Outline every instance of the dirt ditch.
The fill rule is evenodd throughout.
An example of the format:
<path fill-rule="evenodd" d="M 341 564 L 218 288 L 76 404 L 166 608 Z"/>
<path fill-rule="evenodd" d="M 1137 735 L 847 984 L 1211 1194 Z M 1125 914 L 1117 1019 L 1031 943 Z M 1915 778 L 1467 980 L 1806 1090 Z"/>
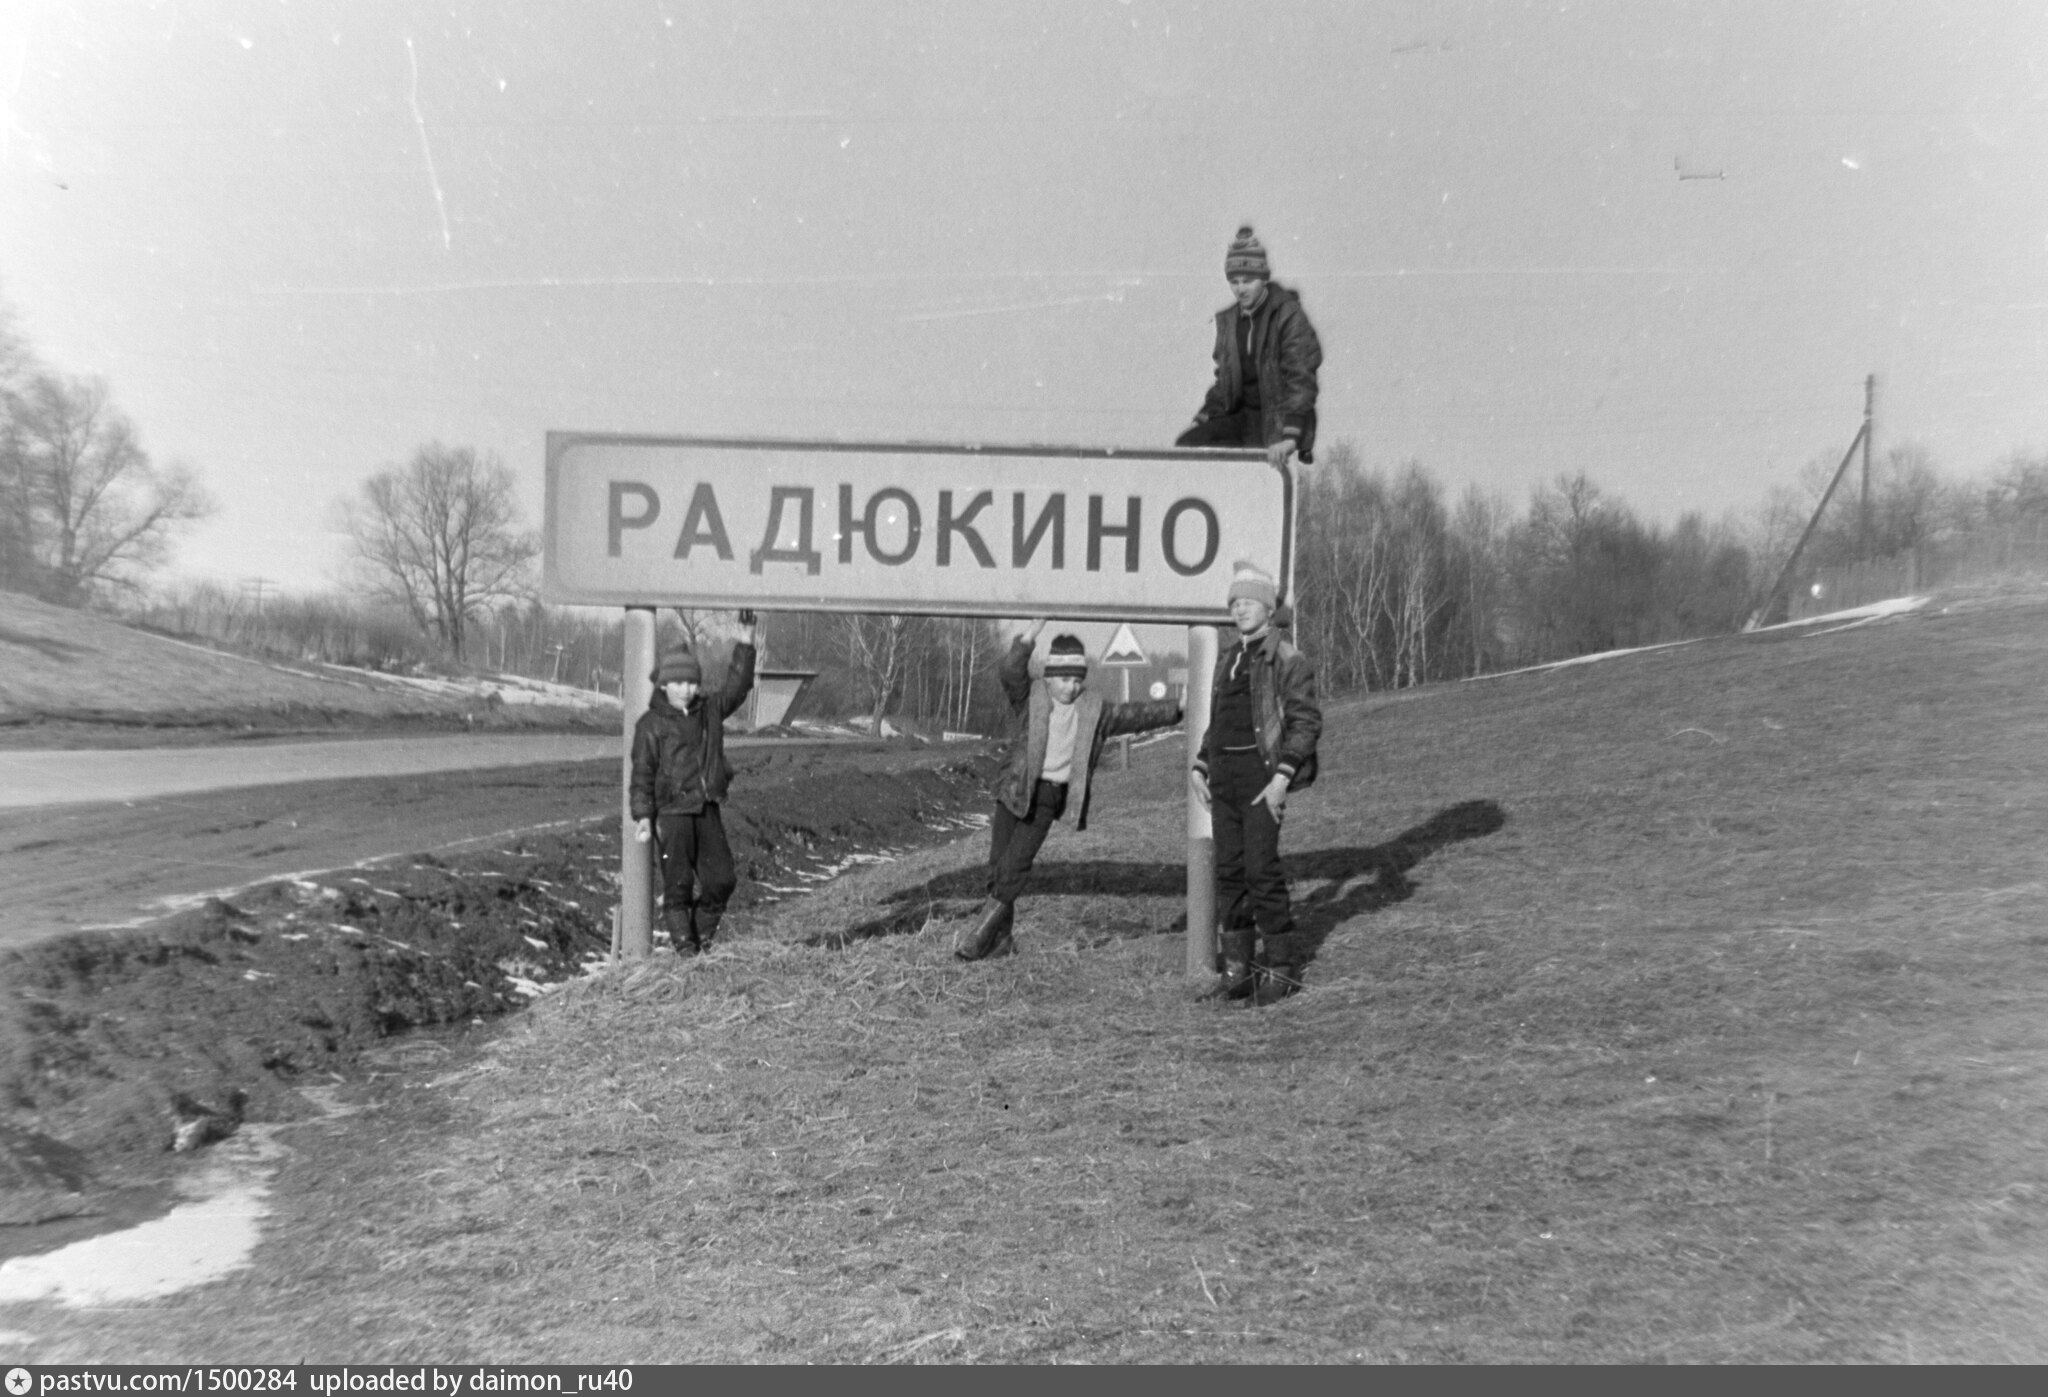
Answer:
<path fill-rule="evenodd" d="M 620 867 L 616 821 L 600 818 L 490 846 L 265 882 L 135 930 L 71 932 L 0 953 L 0 1258 L 38 1251 L 163 1210 L 187 1155 L 170 1153 L 172 1093 L 215 1105 L 245 1091 L 250 1121 L 292 1120 L 311 1112 L 299 1088 L 355 1078 L 391 1057 L 401 1036 L 482 1030 L 609 954 Z M 990 766 L 987 751 L 934 753 L 872 747 L 834 762 L 750 752 L 726 816 L 741 881 L 725 928 L 730 936 L 748 936 L 752 910 L 823 884 L 851 864 L 957 836 L 982 811 Z"/>

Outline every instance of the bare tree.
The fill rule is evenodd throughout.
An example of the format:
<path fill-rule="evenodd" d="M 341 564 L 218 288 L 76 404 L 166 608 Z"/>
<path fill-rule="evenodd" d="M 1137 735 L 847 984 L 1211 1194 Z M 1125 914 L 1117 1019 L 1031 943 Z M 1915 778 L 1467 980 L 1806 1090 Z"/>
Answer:
<path fill-rule="evenodd" d="M 848 614 L 840 618 L 847 666 L 868 709 L 871 732 L 880 737 L 883 717 L 903 680 L 912 651 L 917 642 L 916 624 L 921 618 L 898 615 Z"/>
<path fill-rule="evenodd" d="M 463 658 L 468 624 L 494 601 L 518 596 L 528 589 L 529 565 L 539 552 L 538 539 L 520 526 L 513 474 L 492 454 L 435 442 L 419 448 L 406 466 L 385 469 L 364 483 L 360 498 L 343 504 L 343 514 L 359 560 L 374 590 L 403 606 L 418 628 L 438 638 L 455 659 Z"/>
<path fill-rule="evenodd" d="M 6 422 L 0 429 L 0 502 L 7 514 L 5 557 L 8 580 L 66 605 L 79 605 L 108 588 L 135 589 L 142 574 L 162 563 L 176 526 L 208 514 L 213 506 L 188 466 L 156 467 L 139 444 L 131 422 L 113 406 L 104 380 L 36 373 L 5 387 Z"/>

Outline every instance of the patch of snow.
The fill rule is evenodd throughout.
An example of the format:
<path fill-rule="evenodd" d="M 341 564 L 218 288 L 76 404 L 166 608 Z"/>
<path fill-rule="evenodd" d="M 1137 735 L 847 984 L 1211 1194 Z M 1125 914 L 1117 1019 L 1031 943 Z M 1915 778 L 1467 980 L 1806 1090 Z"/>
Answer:
<path fill-rule="evenodd" d="M 0 1264 L 0 1303 L 47 1300 L 74 1307 L 109 1305 L 161 1297 L 219 1279 L 245 1267 L 258 1240 L 275 1162 L 285 1151 L 275 1138 L 279 1126 L 248 1126 L 216 1147 L 213 1164 L 188 1186 L 200 1197 L 178 1206 L 167 1215 L 124 1230 L 92 1237 L 41 1255 L 14 1257 Z"/>
<path fill-rule="evenodd" d="M 1932 601 L 1932 596 L 1920 595 L 1889 599 L 1867 605 L 1776 624 L 1759 630 L 1770 631 L 1828 623 L 1854 622 L 1859 623 L 1914 611 L 1922 608 Z"/>
<path fill-rule="evenodd" d="M 1609 650 L 1506 671 L 1500 671 L 1469 677 L 1460 682 L 1473 682 L 1556 669 L 1607 660 L 1624 656 L 1695 644 L 1697 640 L 1690 639 L 1647 646 Z"/>
<path fill-rule="evenodd" d="M 512 675 L 482 676 L 463 678 L 400 675 L 325 663 L 322 668 L 361 682 L 409 689 L 438 697 L 483 700 L 495 697 L 506 706 L 547 706 L 591 709 L 616 712 L 622 707 L 619 697 L 573 686 Z"/>

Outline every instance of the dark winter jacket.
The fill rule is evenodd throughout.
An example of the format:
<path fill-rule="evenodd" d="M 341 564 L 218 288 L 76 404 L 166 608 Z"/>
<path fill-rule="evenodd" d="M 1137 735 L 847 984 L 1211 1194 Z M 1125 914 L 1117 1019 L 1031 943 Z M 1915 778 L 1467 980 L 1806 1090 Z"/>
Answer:
<path fill-rule="evenodd" d="M 1029 640 L 1018 636 L 999 666 L 999 680 L 1021 729 L 995 781 L 994 798 L 1020 820 L 1028 817 L 1034 788 L 1044 766 L 1052 706 L 1056 703 L 1044 681 L 1030 678 L 1029 663 L 1033 648 Z M 1182 706 L 1171 700 L 1110 705 L 1085 687 L 1077 698 L 1077 739 L 1063 820 L 1085 830 L 1090 796 L 1090 779 L 1109 737 L 1144 732 L 1181 722 Z"/>
<path fill-rule="evenodd" d="M 1291 790 L 1304 789 L 1314 781 L 1317 771 L 1317 749 L 1322 723 L 1312 663 L 1275 627 L 1268 632 L 1252 661 L 1251 686 L 1254 722 L 1260 752 L 1269 775 L 1286 774 Z M 1232 664 L 1244 648 L 1241 638 L 1237 644 L 1220 646 L 1212 683 L 1211 694 L 1220 692 Z M 1193 765 L 1207 778 L 1216 753 L 1215 744 L 1218 727 L 1212 723 Z"/>
<path fill-rule="evenodd" d="M 755 647 L 742 642 L 734 646 L 720 692 L 701 691 L 685 713 L 671 706 L 664 689 L 657 686 L 649 706 L 636 723 L 631 753 L 630 814 L 635 820 L 652 818 L 659 814 L 695 814 L 708 803 L 723 801 L 733 775 L 723 745 L 723 722 L 743 701 L 753 686 Z"/>
<path fill-rule="evenodd" d="M 1269 446 L 1286 436 L 1295 436 L 1302 460 L 1312 463 L 1317 421 L 1318 374 L 1322 356 L 1318 337 L 1294 292 L 1269 281 L 1264 299 L 1252 314 L 1251 354 L 1260 394 L 1264 444 Z M 1200 423 L 1235 411 L 1243 404 L 1245 368 L 1240 351 L 1240 307 L 1234 303 L 1216 314 L 1215 379 L 1195 420 Z"/>

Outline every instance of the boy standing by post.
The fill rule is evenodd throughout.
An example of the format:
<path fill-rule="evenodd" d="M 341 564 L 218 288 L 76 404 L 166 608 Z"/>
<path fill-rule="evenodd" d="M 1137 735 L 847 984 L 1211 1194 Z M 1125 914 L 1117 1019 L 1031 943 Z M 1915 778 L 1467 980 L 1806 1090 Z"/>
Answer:
<path fill-rule="evenodd" d="M 738 880 L 719 809 L 734 773 L 724 754 L 723 723 L 753 687 L 757 617 L 746 609 L 737 617 L 748 633 L 732 650 L 721 690 L 705 693 L 699 658 L 685 645 L 665 647 L 651 676 L 656 687 L 648 708 L 636 724 L 631 754 L 630 810 L 639 842 L 656 839 L 662 878 L 662 923 L 678 956 L 694 954 L 710 945 Z"/>
<path fill-rule="evenodd" d="M 1271 622 L 1279 600 L 1275 580 L 1248 562 L 1238 562 L 1227 597 L 1238 643 L 1220 648 L 1212 682 L 1211 721 L 1191 772 L 1194 793 L 1212 812 L 1218 908 L 1223 912 L 1224 997 L 1269 1005 L 1300 989 L 1309 948 L 1295 928 L 1278 844 L 1286 797 L 1314 781 L 1321 720 L 1312 665 Z M 1263 954 L 1253 954 L 1258 937 L 1264 936 Z"/>
<path fill-rule="evenodd" d="M 1169 701 L 1109 705 L 1085 688 L 1089 663 L 1081 640 L 1065 633 L 1054 638 L 1039 682 L 1031 680 L 1029 664 L 1036 638 L 1047 622 L 1041 618 L 1014 640 L 999 668 L 999 681 L 1022 728 L 995 783 L 987 896 L 974 924 L 956 937 L 955 954 L 969 961 L 1012 954 L 1015 904 L 1053 822 L 1065 818 L 1077 829 L 1085 829 L 1091 796 L 1090 781 L 1108 738 L 1179 724 L 1182 705 Z"/>
<path fill-rule="evenodd" d="M 1267 253 L 1250 226 L 1243 226 L 1227 250 L 1225 270 L 1234 302 L 1216 315 L 1215 379 L 1192 425 L 1175 441 L 1179 447 L 1223 446 L 1264 448 L 1273 467 L 1283 468 L 1292 454 L 1312 464 L 1321 355 L 1319 340 L 1296 293 L 1272 281 Z"/>

